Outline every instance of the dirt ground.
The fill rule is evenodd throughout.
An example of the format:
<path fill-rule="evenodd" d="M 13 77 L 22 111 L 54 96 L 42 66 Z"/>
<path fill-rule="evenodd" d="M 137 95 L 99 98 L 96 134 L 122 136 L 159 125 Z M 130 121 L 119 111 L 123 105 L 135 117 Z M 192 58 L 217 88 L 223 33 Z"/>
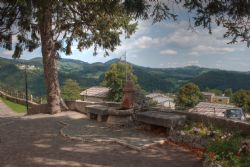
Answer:
<path fill-rule="evenodd" d="M 141 151 L 133 150 L 117 144 L 88 142 L 76 141 L 67 139 L 61 136 L 59 132 L 63 125 L 59 123 L 60 121 L 78 125 L 80 121 L 86 119 L 85 116 L 75 112 L 71 112 L 61 113 L 53 116 L 49 115 L 43 115 L 27 116 L 21 117 L 12 113 L 8 117 L 8 112 L 3 111 L 2 103 L 0 103 L 0 167 L 102 167 L 100 166 L 109 167 L 178 167 L 202 167 L 201 160 L 190 152 L 180 147 L 169 145 L 156 146 L 152 148 Z"/>

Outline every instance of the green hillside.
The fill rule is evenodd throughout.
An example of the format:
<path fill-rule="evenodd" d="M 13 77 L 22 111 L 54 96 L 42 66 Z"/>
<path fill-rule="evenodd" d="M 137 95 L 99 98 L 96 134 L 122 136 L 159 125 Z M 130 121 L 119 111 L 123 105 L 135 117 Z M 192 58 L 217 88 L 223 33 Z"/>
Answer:
<path fill-rule="evenodd" d="M 250 74 L 248 73 L 239 72 L 229 71 L 224 71 L 218 70 L 220 71 L 210 71 L 193 79 L 192 82 L 196 83 L 201 89 L 205 89 L 206 87 L 216 89 L 224 90 L 228 88 L 231 88 L 235 91 L 241 89 L 250 89 Z"/>
<path fill-rule="evenodd" d="M 187 82 L 191 81 L 199 85 L 201 89 L 209 88 L 214 89 L 223 89 L 232 88 L 233 90 L 244 89 L 250 89 L 250 73 L 228 71 L 224 71 L 215 69 L 201 68 L 196 66 L 192 66 L 180 68 L 148 68 L 135 65 L 132 64 L 134 72 L 138 76 L 138 81 L 142 88 L 149 92 L 155 91 L 174 92 L 178 87 Z M 21 66 L 24 62 L 29 65 L 28 74 L 28 83 L 29 91 L 35 96 L 44 96 L 45 92 L 43 76 L 42 58 L 36 58 L 29 60 L 16 60 L 0 58 L 0 84 L 22 91 L 24 90 L 24 71 Z M 59 63 L 59 80 L 61 84 L 67 79 L 77 80 L 80 86 L 84 88 L 92 86 L 100 85 L 104 78 L 104 74 L 112 63 L 116 63 L 120 59 L 114 59 L 104 63 L 96 63 L 90 64 L 82 61 L 69 59 L 61 59 Z"/>

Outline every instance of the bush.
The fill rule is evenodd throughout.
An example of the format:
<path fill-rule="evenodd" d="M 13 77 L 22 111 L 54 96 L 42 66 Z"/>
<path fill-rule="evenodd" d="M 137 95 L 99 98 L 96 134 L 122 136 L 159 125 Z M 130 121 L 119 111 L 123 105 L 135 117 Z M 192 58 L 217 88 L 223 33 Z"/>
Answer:
<path fill-rule="evenodd" d="M 179 108 L 184 109 L 192 108 L 193 107 L 198 104 L 201 100 L 202 99 L 202 95 L 198 86 L 192 83 L 188 83 L 186 84 L 180 88 L 177 94 L 176 99 L 176 104 Z"/>
<path fill-rule="evenodd" d="M 250 162 L 250 152 L 244 153 L 246 154 L 240 155 L 238 154 L 242 144 L 242 142 L 244 139 L 243 137 L 237 134 L 225 139 L 218 139 L 214 142 L 209 144 L 207 148 L 207 151 L 210 158 L 217 161 L 221 162 L 223 165 L 231 167 L 244 167 L 249 166 Z"/>
<path fill-rule="evenodd" d="M 71 79 L 67 79 L 64 83 L 63 87 L 62 88 L 62 96 L 64 100 L 75 100 L 80 99 L 81 88 L 77 82 L 77 81 Z"/>

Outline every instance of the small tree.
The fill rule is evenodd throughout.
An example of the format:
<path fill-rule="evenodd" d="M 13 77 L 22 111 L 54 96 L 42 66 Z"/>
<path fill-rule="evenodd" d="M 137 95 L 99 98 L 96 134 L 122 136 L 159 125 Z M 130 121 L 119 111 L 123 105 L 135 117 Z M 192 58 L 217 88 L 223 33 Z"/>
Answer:
<path fill-rule="evenodd" d="M 243 110 L 246 110 L 244 111 L 249 112 L 250 110 L 250 90 L 240 90 L 236 92 L 233 95 L 233 103 L 237 106 L 243 108 Z"/>
<path fill-rule="evenodd" d="M 65 100 L 75 100 L 80 99 L 80 96 L 81 88 L 77 82 L 77 81 L 71 79 L 67 79 L 64 83 L 63 87 L 62 88 L 62 96 L 64 99 Z"/>
<path fill-rule="evenodd" d="M 205 91 L 208 92 L 214 93 L 215 95 L 220 96 L 223 94 L 223 91 L 218 89 L 212 89 L 206 88 Z"/>
<path fill-rule="evenodd" d="M 192 83 L 188 83 L 186 84 L 180 88 L 177 94 L 176 99 L 176 105 L 184 109 L 193 107 L 201 101 L 202 97 L 202 95 L 198 86 Z"/>
<path fill-rule="evenodd" d="M 233 92 L 231 88 L 227 89 L 224 91 L 225 96 L 230 97 L 230 99 L 233 95 Z"/>
<path fill-rule="evenodd" d="M 135 83 L 137 83 L 137 78 L 133 73 L 132 66 L 128 64 L 126 64 L 122 62 L 117 62 L 119 63 L 113 64 L 111 65 L 109 69 L 105 74 L 105 79 L 103 83 L 103 85 L 111 88 L 109 96 L 109 99 L 113 101 L 121 101 L 123 93 L 122 90 L 126 80 L 126 70 L 128 75 L 129 73 L 131 80 Z"/>

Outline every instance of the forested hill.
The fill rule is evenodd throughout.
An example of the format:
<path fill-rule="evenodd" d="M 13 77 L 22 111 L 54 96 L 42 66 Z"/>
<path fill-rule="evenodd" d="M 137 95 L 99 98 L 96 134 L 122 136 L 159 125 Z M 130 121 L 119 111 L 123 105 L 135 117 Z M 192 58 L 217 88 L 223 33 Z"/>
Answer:
<path fill-rule="evenodd" d="M 206 89 L 206 87 L 211 88 L 224 90 L 228 88 L 232 88 L 235 92 L 235 90 L 244 89 L 250 89 L 250 74 L 249 72 L 245 72 L 225 71 L 218 70 L 216 71 L 210 71 L 191 80 L 193 82 L 197 84 L 202 89 Z"/>
<path fill-rule="evenodd" d="M 139 83 L 143 89 L 149 92 L 159 90 L 165 92 L 173 92 L 181 85 L 186 82 L 191 81 L 199 85 L 203 89 L 207 88 L 215 89 L 213 88 L 222 89 L 233 88 L 234 90 L 243 89 L 250 89 L 250 73 L 228 71 L 224 71 L 215 69 L 201 68 L 196 66 L 192 66 L 180 68 L 150 68 L 133 65 L 133 69 L 138 78 Z M 33 94 L 39 96 L 43 96 L 44 94 L 42 59 L 40 58 L 36 58 L 29 60 L 16 60 L 0 58 L 0 84 L 19 90 L 24 90 L 24 72 L 21 65 L 24 63 L 29 65 L 28 76 L 29 91 Z M 90 64 L 82 61 L 69 59 L 61 59 L 59 65 L 59 78 L 61 85 L 66 79 L 70 78 L 77 81 L 83 88 L 98 85 L 104 80 L 104 72 L 108 69 L 111 64 L 119 61 L 119 59 L 114 59 L 104 63 L 96 63 Z"/>

